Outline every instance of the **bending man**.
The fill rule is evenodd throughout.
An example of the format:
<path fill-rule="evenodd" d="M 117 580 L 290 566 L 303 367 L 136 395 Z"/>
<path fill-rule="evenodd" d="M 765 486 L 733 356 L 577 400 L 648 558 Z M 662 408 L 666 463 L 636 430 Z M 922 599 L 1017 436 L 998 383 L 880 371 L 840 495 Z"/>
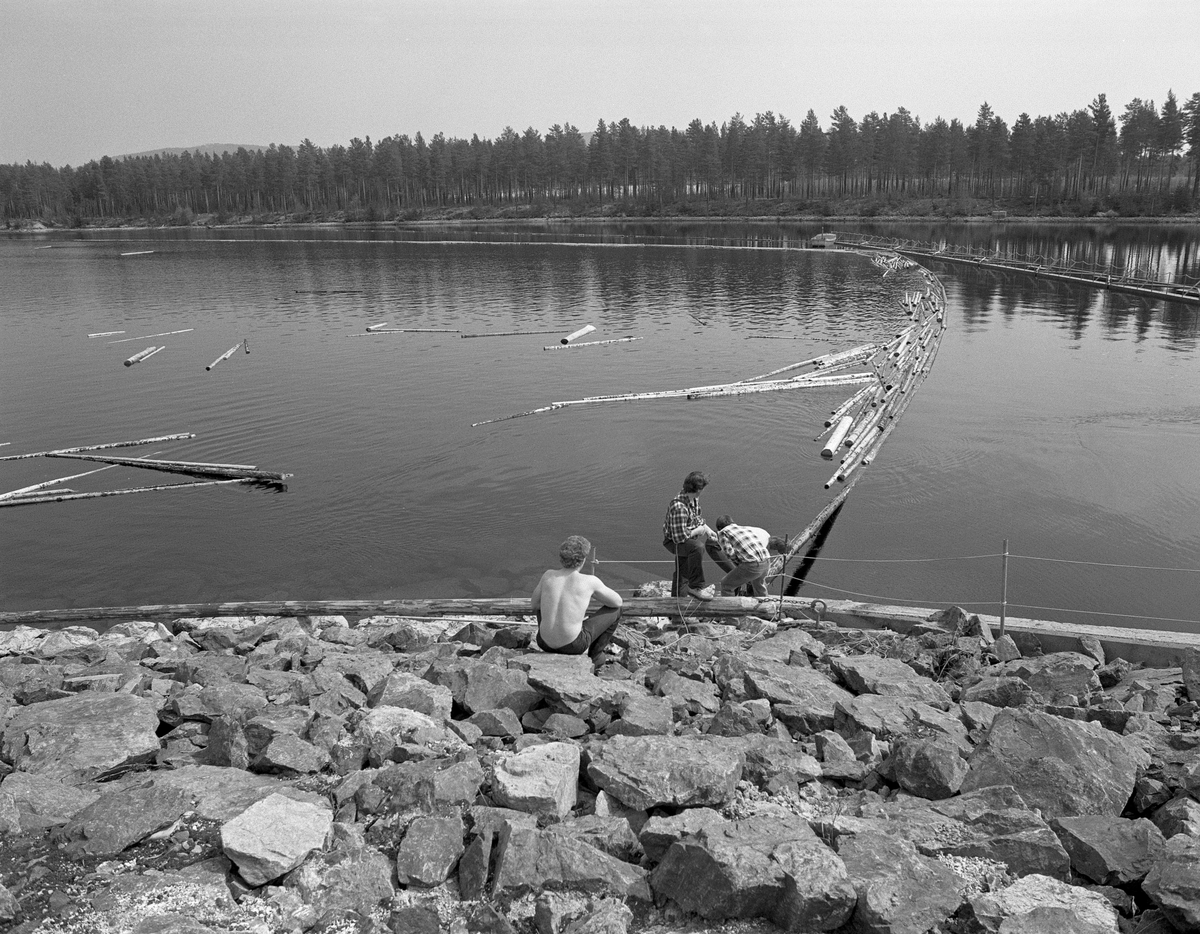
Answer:
<path fill-rule="evenodd" d="M 543 651 L 565 654 L 588 654 L 595 664 L 611 640 L 621 613 L 622 597 L 594 575 L 583 573 L 582 568 L 592 549 L 590 542 L 581 536 L 572 535 L 559 547 L 560 567 L 546 570 L 532 592 L 531 603 L 539 624 L 536 642 Z M 589 603 L 594 598 L 603 606 L 590 616 L 586 615 Z"/>
<path fill-rule="evenodd" d="M 736 525 L 730 515 L 722 515 L 716 520 L 717 538 L 723 551 L 733 561 L 734 566 L 722 580 L 720 586 L 722 595 L 732 595 L 740 586 L 746 586 L 751 597 L 767 597 L 766 579 L 770 569 L 771 553 L 768 546 L 772 538 L 767 531 L 757 527 Z"/>
<path fill-rule="evenodd" d="M 688 595 L 700 599 L 711 599 L 715 594 L 715 587 L 706 587 L 703 566 L 703 552 L 707 551 L 712 560 L 726 572 L 732 571 L 733 566 L 716 543 L 713 530 L 705 523 L 700 511 L 699 494 L 708 484 L 707 476 L 702 471 L 692 471 L 684 480 L 682 490 L 669 504 L 663 526 L 663 546 L 676 556 L 672 585 L 672 596 Z"/>

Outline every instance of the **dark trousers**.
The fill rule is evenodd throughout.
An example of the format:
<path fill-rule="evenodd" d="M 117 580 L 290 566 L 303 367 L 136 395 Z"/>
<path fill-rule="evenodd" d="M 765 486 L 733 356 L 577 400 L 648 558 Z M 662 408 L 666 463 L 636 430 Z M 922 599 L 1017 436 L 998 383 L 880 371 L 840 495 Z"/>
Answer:
<path fill-rule="evenodd" d="M 541 615 L 540 609 L 536 613 L 539 624 L 539 630 L 536 640 L 538 646 L 544 651 L 553 653 L 575 655 L 587 653 L 592 660 L 596 661 L 604 651 L 611 641 L 621 614 L 621 608 L 602 607 L 584 619 L 580 633 L 572 642 L 557 648 L 550 647 L 542 639 L 540 631 Z"/>
<path fill-rule="evenodd" d="M 681 543 L 675 543 L 668 537 L 664 537 L 663 544 L 668 551 L 675 555 L 675 568 L 672 580 L 671 596 L 678 596 L 688 587 L 700 589 L 706 585 L 703 568 L 703 555 L 706 551 L 710 558 L 725 572 L 731 571 L 734 566 L 728 559 L 716 541 L 710 537 L 702 547 L 695 538 L 690 538 Z"/>

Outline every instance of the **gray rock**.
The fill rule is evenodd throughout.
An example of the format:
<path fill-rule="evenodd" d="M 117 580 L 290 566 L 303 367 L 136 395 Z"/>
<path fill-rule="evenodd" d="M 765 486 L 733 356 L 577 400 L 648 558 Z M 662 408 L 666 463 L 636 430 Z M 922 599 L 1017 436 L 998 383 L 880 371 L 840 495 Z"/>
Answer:
<path fill-rule="evenodd" d="M 199 816 L 206 819 L 227 822 L 241 814 L 253 805 L 272 795 L 277 795 L 303 802 L 315 804 L 325 801 L 324 796 L 294 788 L 287 782 L 278 778 L 208 765 L 199 765 L 155 773 L 155 786 L 178 789 L 189 795 Z"/>
<path fill-rule="evenodd" d="M 411 744 L 425 748 L 436 755 L 452 753 L 465 749 L 465 743 L 441 721 L 436 721 L 425 715 L 407 708 L 380 706 L 366 712 L 358 724 L 356 734 L 370 746 Z"/>
<path fill-rule="evenodd" d="M 369 846 L 358 846 L 345 851 L 314 854 L 288 876 L 287 885 L 296 889 L 306 905 L 312 906 L 320 914 L 339 911 L 352 911 L 363 917 L 369 916 L 377 907 L 391 899 L 394 895 L 392 863 L 384 854 Z"/>
<path fill-rule="evenodd" d="M 949 710 L 951 700 L 945 689 L 932 680 L 919 674 L 899 659 L 885 658 L 873 655 L 857 655 L 853 656 L 836 656 L 830 659 L 831 668 L 849 689 L 857 694 L 865 693 L 906 698 L 923 702 L 942 710 Z"/>
<path fill-rule="evenodd" d="M 921 856 L 910 842 L 867 832 L 837 839 L 837 850 L 857 895 L 854 917 L 855 930 L 870 934 L 922 934 L 942 924 L 956 912 L 962 902 L 961 879 L 937 860 Z"/>
<path fill-rule="evenodd" d="M 301 739 L 295 735 L 286 733 L 275 736 L 251 763 L 251 767 L 258 772 L 293 774 L 309 774 L 319 772 L 329 764 L 329 755 L 323 750 Z"/>
<path fill-rule="evenodd" d="M 439 885 L 449 877 L 464 851 L 464 829 L 461 817 L 456 813 L 450 816 L 419 817 L 410 824 L 396 856 L 396 873 L 398 881 L 403 885 L 415 885 L 431 887 Z"/>
<path fill-rule="evenodd" d="M 566 820 L 548 827 L 549 832 L 563 834 L 582 841 L 622 861 L 637 864 L 643 854 L 643 848 L 627 820 L 619 816 L 602 816 L 593 814 Z"/>
<path fill-rule="evenodd" d="M 522 726 L 515 713 L 510 709 L 502 707 L 493 709 L 478 711 L 469 718 L 468 722 L 478 727 L 484 736 L 508 737 L 509 738 L 521 736 L 524 732 Z"/>
<path fill-rule="evenodd" d="M 549 653 L 531 653 L 512 659 L 510 665 L 526 672 L 529 685 L 550 701 L 557 712 L 568 713 L 587 720 L 598 710 L 612 714 L 618 712 L 621 700 L 630 694 L 645 693 L 645 689 L 628 681 L 615 682 L 596 677 L 592 672 L 591 660 L 585 655 L 574 656 Z"/>
<path fill-rule="evenodd" d="M 605 731 L 607 735 L 625 735 L 629 736 L 664 735 L 670 732 L 674 726 L 672 702 L 666 698 L 633 695 L 622 700 L 619 710 L 620 716 L 609 724 Z"/>
<path fill-rule="evenodd" d="M 1143 882 L 1142 889 L 1180 932 L 1200 930 L 1200 839 L 1180 834 L 1168 839 L 1163 851 Z"/>
<path fill-rule="evenodd" d="M 1152 814 L 1151 819 L 1166 838 L 1170 838 L 1181 833 L 1200 838 L 1200 803 L 1186 794 L 1176 797 L 1165 803 Z"/>
<path fill-rule="evenodd" d="M 999 892 L 981 894 L 971 899 L 971 905 L 977 925 L 988 934 L 1118 934 L 1117 912 L 1102 895 L 1042 875 L 1029 875 Z"/>
<path fill-rule="evenodd" d="M 590 732 L 590 727 L 586 721 L 572 715 L 559 713 L 552 713 L 542 723 L 541 730 L 546 733 L 571 738 L 577 738 L 585 735 Z"/>
<path fill-rule="evenodd" d="M 769 719 L 769 702 L 760 699 L 752 702 L 727 702 L 722 704 L 713 719 L 707 731 L 711 735 L 733 737 L 750 735 L 763 733 L 763 719 L 751 704 L 766 704 Z"/>
<path fill-rule="evenodd" d="M 717 686 L 712 682 L 698 680 L 684 676 L 672 671 L 665 674 L 659 681 L 657 688 L 658 693 L 670 703 L 674 715 L 680 717 L 705 713 L 714 713 L 719 709 L 720 701 Z"/>
<path fill-rule="evenodd" d="M 13 796 L 0 788 L 0 834 L 17 834 L 21 832 L 20 814 Z"/>
<path fill-rule="evenodd" d="M 562 934 L 627 934 L 633 919 L 633 912 L 621 902 L 613 899 L 601 899 L 588 913 L 569 922 L 563 930 Z"/>
<path fill-rule="evenodd" d="M 968 765 L 962 755 L 960 745 L 947 737 L 925 739 L 907 738 L 897 741 L 888 762 L 888 769 L 892 777 L 905 791 L 923 798 L 934 800 L 948 798 L 958 792 L 968 771 Z"/>
<path fill-rule="evenodd" d="M 5 886 L 0 885 L 0 922 L 5 922 L 10 921 L 16 918 L 19 907 L 14 896 Z"/>
<path fill-rule="evenodd" d="M 0 785 L 0 801 L 10 800 L 16 811 L 20 832 L 34 831 L 65 823 L 96 800 L 100 793 L 91 785 L 80 787 L 56 781 L 51 775 L 16 772 L 9 775 Z"/>
<path fill-rule="evenodd" d="M 966 792 L 993 785 L 1013 785 L 1030 806 L 1040 808 L 1048 818 L 1098 814 L 1119 815 L 1131 796 L 1139 765 L 1147 759 L 1124 740 L 1096 724 L 1068 720 L 1035 711 L 1006 709 L 997 715 L 984 743 L 971 755 L 968 774 L 960 789 Z"/>
<path fill-rule="evenodd" d="M 734 740 L 706 737 L 631 737 L 617 736 L 607 741 L 593 755 L 587 767 L 588 777 L 599 787 L 627 806 L 637 810 L 644 810 L 660 805 L 691 807 L 723 804 L 732 799 L 745 762 L 744 754 Z"/>
<path fill-rule="evenodd" d="M 495 860 L 493 889 L 497 896 L 512 896 L 549 889 L 609 894 L 649 903 L 651 895 L 644 870 L 616 859 L 577 839 L 505 823 L 500 833 Z"/>
<path fill-rule="evenodd" d="M 55 837 L 67 844 L 66 851 L 74 855 L 113 856 L 175 821 L 193 806 L 191 795 L 181 789 L 148 783 L 139 787 L 108 789 L 94 802 L 75 815 Z"/>
<path fill-rule="evenodd" d="M 1005 674 L 1020 678 L 1028 683 L 1033 690 L 1047 702 L 1054 702 L 1057 698 L 1070 697 L 1085 699 L 1102 688 L 1096 672 L 1098 665 L 1096 658 L 1074 652 L 1059 652 L 1034 658 L 1028 658 L 1009 662 L 1002 667 Z"/>
<path fill-rule="evenodd" d="M 979 682 L 963 689 L 960 698 L 960 703 L 984 703 L 996 708 L 1021 707 L 1034 703 L 1034 690 L 1026 680 L 1013 676 L 996 675 L 982 678 Z"/>
<path fill-rule="evenodd" d="M 659 862 L 673 843 L 697 839 L 705 830 L 726 825 L 727 821 L 717 810 L 705 807 L 687 808 L 676 815 L 664 817 L 660 816 L 650 817 L 643 826 L 639 834 L 639 840 L 649 861 L 653 863 Z"/>
<path fill-rule="evenodd" d="M 1072 868 L 1081 875 L 1100 885 L 1122 886 L 1143 879 L 1163 852 L 1165 841 L 1162 834 L 1152 822 L 1146 819 L 1129 820 L 1107 815 L 1056 818 L 1051 824 L 1071 858 Z"/>
<path fill-rule="evenodd" d="M 812 658 L 821 658 L 826 652 L 825 645 L 801 628 L 783 630 L 755 644 L 748 649 L 747 654 L 755 658 L 787 664 L 794 652 L 801 652 Z"/>
<path fill-rule="evenodd" d="M 534 814 L 552 814 L 560 818 L 565 817 L 576 804 L 580 766 L 580 749 L 572 743 L 553 742 L 527 749 L 497 763 L 495 768 L 492 797 L 502 806 Z"/>
<path fill-rule="evenodd" d="M 457 867 L 457 873 L 460 897 L 467 900 L 478 900 L 484 897 L 487 887 L 493 843 L 496 836 L 491 828 L 487 828 L 473 837 L 464 850 Z"/>
<path fill-rule="evenodd" d="M 409 708 L 425 714 L 435 720 L 450 720 L 453 698 L 449 689 L 409 673 L 393 671 L 377 682 L 367 698 L 368 705 L 372 707 L 387 706 Z"/>
<path fill-rule="evenodd" d="M 1011 786 L 994 786 L 985 789 L 937 802 L 931 808 L 933 813 L 953 818 L 958 824 L 952 827 L 933 827 L 931 834 L 919 830 L 911 834 L 920 852 L 928 856 L 953 856 L 984 859 L 1004 864 L 1012 875 L 1019 877 L 1032 874 L 1039 874 L 1067 879 L 1071 861 L 1053 830 L 1035 811 L 1029 810 Z"/>
<path fill-rule="evenodd" d="M 466 751 L 447 758 L 392 764 L 378 771 L 371 782 L 385 793 L 384 808 L 392 813 L 418 808 L 431 812 L 473 802 L 477 796 L 484 777 L 483 769 L 474 753 Z"/>
<path fill-rule="evenodd" d="M 327 808 L 314 804 L 296 801 L 279 794 L 273 794 L 251 806 L 221 827 L 220 834 L 223 851 L 237 866 L 241 875 L 250 885 L 259 886 L 276 879 L 295 868 L 313 851 L 322 847 L 332 825 L 332 814 Z"/>
<path fill-rule="evenodd" d="M 1022 658 L 1022 654 L 1012 636 L 1006 633 L 995 640 L 992 646 L 992 650 L 1001 663 L 1005 663 L 1011 661 Z"/>
<path fill-rule="evenodd" d="M 967 729 L 958 717 L 922 702 L 900 697 L 865 694 L 838 703 L 835 713 L 834 729 L 843 734 L 869 732 L 881 739 L 906 736 L 915 733 L 926 735 L 943 734 L 963 747 L 967 747 Z"/>
<path fill-rule="evenodd" d="M 856 895 L 841 861 L 801 822 L 786 822 L 770 818 L 755 818 L 739 822 L 726 822 L 701 830 L 695 839 L 673 843 L 650 877 L 656 895 L 669 897 L 685 910 L 715 921 L 734 918 L 766 918 L 788 930 L 831 930 L 843 924 L 853 911 Z"/>
<path fill-rule="evenodd" d="M 98 694 L 90 692 L 67 698 L 42 702 L 19 708 L 3 729 L 2 758 L 21 771 L 52 774 L 54 778 L 70 784 L 78 784 L 109 769 L 126 764 L 149 761 L 159 750 L 157 709 L 153 702 L 126 694 Z"/>
<path fill-rule="evenodd" d="M 766 662 L 763 670 L 747 670 L 744 675 L 745 691 L 750 699 L 766 698 L 771 704 L 776 716 L 790 728 L 806 733 L 833 728 L 835 708 L 839 703 L 851 701 L 854 695 L 833 683 L 828 677 L 813 669 Z"/>
<path fill-rule="evenodd" d="M 18 624 L 12 631 L 0 631 L 0 658 L 8 656 L 32 655 L 36 653 L 37 646 L 47 634 L 46 630 Z"/>

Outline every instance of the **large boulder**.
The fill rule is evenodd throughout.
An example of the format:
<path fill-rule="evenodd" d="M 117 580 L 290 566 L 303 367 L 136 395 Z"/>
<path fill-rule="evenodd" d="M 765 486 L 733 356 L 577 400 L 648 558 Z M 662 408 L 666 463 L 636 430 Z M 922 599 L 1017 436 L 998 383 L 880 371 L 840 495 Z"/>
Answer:
<path fill-rule="evenodd" d="M 956 912 L 962 902 L 962 880 L 939 861 L 920 855 L 911 842 L 888 835 L 873 833 L 858 833 L 836 840 L 838 856 L 842 859 L 857 896 L 854 918 L 854 930 L 868 934 L 922 934 L 941 925 Z"/>
<path fill-rule="evenodd" d="M 902 697 L 923 702 L 942 710 L 949 710 L 951 700 L 945 689 L 931 679 L 918 674 L 913 668 L 898 659 L 880 657 L 873 655 L 836 656 L 830 659 L 831 668 L 848 688 L 857 694 L 872 694 Z"/>
<path fill-rule="evenodd" d="M 802 822 L 784 821 L 766 815 L 740 822 L 725 821 L 701 828 L 694 838 L 673 843 L 650 877 L 656 895 L 669 897 L 684 909 L 707 919 L 767 918 L 786 931 L 824 931 L 840 927 L 851 915 L 857 898 L 841 860 Z"/>
<path fill-rule="evenodd" d="M 1001 891 L 982 894 L 971 899 L 971 908 L 979 928 L 987 934 L 1089 934 L 1118 934 L 1117 912 L 1103 895 L 1046 876 L 1029 875 Z"/>
<path fill-rule="evenodd" d="M 105 792 L 94 802 L 78 813 L 56 836 L 68 844 L 67 849 L 69 853 L 105 857 L 114 856 L 158 830 L 171 824 L 192 807 L 191 795 L 180 789 L 148 783 L 139 787 L 127 788 L 118 787 Z"/>
<path fill-rule="evenodd" d="M 576 804 L 580 765 L 580 748 L 572 743 L 552 742 L 531 747 L 497 763 L 495 767 L 492 795 L 498 805 L 529 813 L 553 815 L 560 819 L 565 817 Z"/>
<path fill-rule="evenodd" d="M 220 834 L 222 847 L 226 856 L 236 864 L 241 875 L 251 886 L 260 886 L 280 877 L 300 865 L 310 852 L 322 848 L 332 825 L 332 813 L 324 807 L 274 794 L 253 805 L 221 827 Z"/>
<path fill-rule="evenodd" d="M 1200 839 L 1180 834 L 1167 840 L 1164 849 L 1143 882 L 1142 889 L 1166 916 L 1181 932 L 1200 930 Z"/>
<path fill-rule="evenodd" d="M 616 736 L 593 750 L 587 769 L 588 776 L 596 785 L 625 805 L 636 810 L 645 810 L 657 806 L 693 807 L 724 804 L 732 799 L 745 763 L 745 757 L 736 741 L 698 736 L 646 736 L 638 737 Z"/>
<path fill-rule="evenodd" d="M 751 699 L 763 698 L 769 701 L 777 718 L 790 728 L 802 733 L 813 733 L 833 728 L 835 709 L 838 704 L 852 700 L 852 694 L 834 683 L 825 675 L 815 669 L 766 661 L 761 667 L 746 670 L 743 677 L 745 693 Z"/>
<path fill-rule="evenodd" d="M 43 774 L 69 784 L 79 784 L 114 767 L 151 760 L 159 749 L 157 708 L 153 701 L 126 694 L 87 693 L 20 707 L 4 727 L 0 757 L 22 771 Z"/>
<path fill-rule="evenodd" d="M 1149 819 L 1132 820 L 1106 815 L 1055 818 L 1053 827 L 1071 858 L 1072 868 L 1079 874 L 1100 885 L 1123 886 L 1143 879 L 1162 854 L 1165 844 L 1162 833 Z"/>
<path fill-rule="evenodd" d="M 1094 723 L 1066 719 L 1032 710 L 1005 709 L 997 715 L 985 740 L 970 758 L 969 771 L 960 789 L 964 792 L 995 785 L 1013 785 L 1029 806 L 1040 808 L 1047 817 L 1065 817 L 1093 814 L 1120 815 L 1132 793 L 1139 765 L 1147 759 L 1121 737 Z"/>
<path fill-rule="evenodd" d="M 891 776 L 905 791 L 923 798 L 935 800 L 947 798 L 957 793 L 969 769 L 958 744 L 947 736 L 930 738 L 905 738 L 898 741 L 887 763 L 887 768 Z"/>
<path fill-rule="evenodd" d="M 617 859 L 576 838 L 506 822 L 500 832 L 495 856 L 493 889 L 497 895 L 518 896 L 525 893 L 549 890 L 569 890 L 612 895 L 649 902 L 651 898 L 645 870 Z"/>
<path fill-rule="evenodd" d="M 439 885 L 448 878 L 464 851 L 464 825 L 460 813 L 416 818 L 409 826 L 396 856 L 396 873 L 401 885 L 431 887 Z"/>
<path fill-rule="evenodd" d="M 1095 670 L 1099 667 L 1097 660 L 1090 656 L 1073 652 L 1060 652 L 1031 658 L 1022 658 L 998 667 L 997 673 L 1019 678 L 1024 681 L 1046 702 L 1066 701 L 1072 697 L 1085 702 L 1090 695 L 1101 690 L 1101 684 Z"/>
<path fill-rule="evenodd" d="M 48 775 L 17 772 L 11 774 L 0 783 L 0 801 L 10 800 L 15 811 L 20 832 L 40 830 L 65 823 L 91 804 L 101 795 L 94 785 L 76 786 L 57 781 Z"/>

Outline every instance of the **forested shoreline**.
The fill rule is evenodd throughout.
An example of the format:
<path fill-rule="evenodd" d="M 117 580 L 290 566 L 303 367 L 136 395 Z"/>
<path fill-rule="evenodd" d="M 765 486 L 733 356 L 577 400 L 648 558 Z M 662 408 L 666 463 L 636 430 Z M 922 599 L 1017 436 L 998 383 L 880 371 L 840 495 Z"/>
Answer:
<path fill-rule="evenodd" d="M 569 124 L 519 133 L 508 126 L 496 139 L 392 136 L 321 148 L 310 141 L 216 154 L 197 152 L 102 158 L 78 167 L 28 163 L 0 165 L 0 217 L 9 228 L 37 222 L 52 226 L 90 226 L 117 223 L 238 223 L 271 221 L 378 221 L 502 217 L 839 215 L 968 216 L 1000 211 L 1023 216 L 1162 216 L 1191 214 L 1200 206 L 1200 91 L 1181 104 L 1172 91 L 1161 106 L 1137 97 L 1115 115 L 1103 93 L 1085 107 L 1053 116 L 1019 115 L 1011 127 L 984 102 L 972 125 L 939 117 L 925 124 L 905 109 L 855 118 L 841 105 L 824 128 L 811 108 L 798 126 L 774 112 L 704 124 L 696 118 L 683 130 L 600 120 L 590 135 Z"/>

